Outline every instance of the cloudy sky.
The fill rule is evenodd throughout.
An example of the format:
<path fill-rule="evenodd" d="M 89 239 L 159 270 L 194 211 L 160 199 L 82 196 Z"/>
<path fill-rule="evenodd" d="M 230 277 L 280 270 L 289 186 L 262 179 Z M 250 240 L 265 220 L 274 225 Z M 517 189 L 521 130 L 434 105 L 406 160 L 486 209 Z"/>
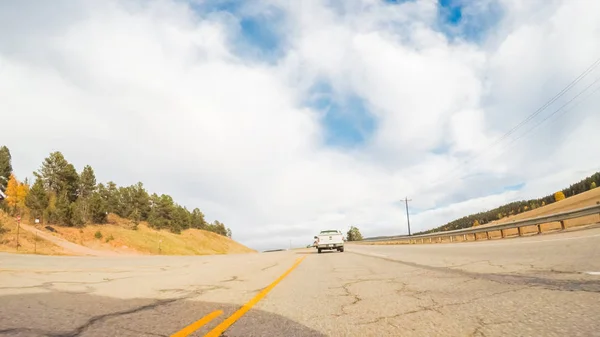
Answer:
<path fill-rule="evenodd" d="M 211 221 L 217 218 L 231 228 L 235 239 L 257 250 L 309 244 L 318 230 L 334 228 L 346 231 L 349 225 L 357 225 L 366 237 L 407 233 L 404 197 L 410 198 L 412 232 L 436 227 L 463 215 L 495 207 L 508 201 L 547 195 L 600 169 L 599 91 L 600 66 L 592 71 L 526 123 L 519 125 L 581 74 L 600 57 L 600 2 L 591 0 L 439 0 L 388 1 L 378 0 L 263 0 L 251 1 L 169 0 L 41 1 L 0 1 L 0 142 L 10 147 L 17 178 L 30 177 L 50 151 L 60 150 L 80 170 L 86 163 L 93 166 L 99 181 L 128 185 L 142 180 L 150 192 L 171 194 L 177 202 L 190 208 L 199 207 Z"/>

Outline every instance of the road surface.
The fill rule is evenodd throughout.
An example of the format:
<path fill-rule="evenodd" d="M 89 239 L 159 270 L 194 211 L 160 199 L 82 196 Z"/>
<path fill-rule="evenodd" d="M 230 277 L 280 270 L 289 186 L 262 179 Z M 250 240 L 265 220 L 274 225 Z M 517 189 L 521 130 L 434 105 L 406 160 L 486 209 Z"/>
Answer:
<path fill-rule="evenodd" d="M 0 254 L 0 336 L 186 336 L 202 336 L 219 327 L 227 331 L 212 336 L 496 336 L 600 336 L 600 227 L 579 231 L 486 242 L 401 246 L 348 245 L 345 253 L 327 252 L 318 255 L 314 249 L 239 255 L 186 257 L 149 256 L 131 257 L 58 257 Z"/>

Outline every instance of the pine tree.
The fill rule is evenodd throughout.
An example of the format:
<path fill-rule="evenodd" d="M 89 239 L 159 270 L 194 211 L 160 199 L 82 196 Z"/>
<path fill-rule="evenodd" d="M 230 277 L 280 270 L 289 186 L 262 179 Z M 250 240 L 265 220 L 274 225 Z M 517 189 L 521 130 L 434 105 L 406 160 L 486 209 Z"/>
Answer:
<path fill-rule="evenodd" d="M 40 169 L 34 173 L 38 179 L 42 179 L 47 190 L 53 192 L 57 195 L 65 194 L 70 202 L 74 202 L 77 198 L 78 183 L 79 177 L 73 165 L 68 162 L 60 152 L 57 151 L 50 154 L 50 156 L 45 159 Z"/>
<path fill-rule="evenodd" d="M 11 161 L 11 155 L 9 150 L 6 146 L 0 147 L 0 190 L 5 193 L 7 184 L 13 171 Z"/>
<path fill-rule="evenodd" d="M 89 210 L 89 201 L 90 197 L 96 190 L 96 180 L 94 172 L 90 165 L 86 165 L 83 170 L 79 178 L 79 183 L 77 205 L 77 212 L 75 220 L 75 224 L 78 225 L 79 221 L 85 223 L 89 221 L 90 217 Z"/>
<path fill-rule="evenodd" d="M 106 202 L 102 196 L 99 192 L 96 192 L 91 195 L 89 203 L 89 210 L 90 220 L 94 223 L 98 224 L 102 224 L 106 222 L 107 218 L 107 211 Z"/>
<path fill-rule="evenodd" d="M 31 215 L 36 218 L 42 217 L 45 209 L 49 206 L 49 199 L 47 194 L 44 188 L 43 183 L 41 179 L 37 179 L 31 189 L 25 200 L 25 205 L 30 209 L 32 213 Z"/>
<path fill-rule="evenodd" d="M 56 200 L 55 211 L 55 218 L 58 224 L 66 226 L 72 226 L 72 211 L 71 204 L 68 197 L 66 192 L 58 196 Z"/>
<path fill-rule="evenodd" d="M 191 226 L 192 228 L 201 229 L 205 229 L 207 228 L 207 224 L 203 213 L 197 208 L 196 208 L 192 211 L 191 218 Z"/>
<path fill-rule="evenodd" d="M 90 197 L 92 193 L 96 191 L 96 178 L 93 170 L 91 166 L 86 165 L 83 170 L 80 176 L 79 181 L 79 197 L 86 199 Z"/>

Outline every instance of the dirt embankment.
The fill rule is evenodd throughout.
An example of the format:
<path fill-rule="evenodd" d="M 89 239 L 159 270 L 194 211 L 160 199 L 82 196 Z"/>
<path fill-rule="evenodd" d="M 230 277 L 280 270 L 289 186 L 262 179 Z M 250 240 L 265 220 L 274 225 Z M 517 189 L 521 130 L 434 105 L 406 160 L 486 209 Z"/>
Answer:
<path fill-rule="evenodd" d="M 22 224 L 19 230 L 19 247 L 17 251 L 17 226 L 16 221 L 2 212 L 0 216 L 0 220 L 4 225 L 5 233 L 0 235 L 0 251 L 43 254 L 52 255 L 81 255 L 104 256 L 135 255 L 151 255 L 155 254 L 170 255 L 202 255 L 252 253 L 256 251 L 242 245 L 229 238 L 208 231 L 193 229 L 186 230 L 179 234 L 151 229 L 145 222 L 135 226 L 129 221 L 113 215 L 109 216 L 109 224 L 95 225 L 89 225 L 82 228 L 54 226 L 50 225 L 50 230 L 43 225 L 34 225 Z"/>

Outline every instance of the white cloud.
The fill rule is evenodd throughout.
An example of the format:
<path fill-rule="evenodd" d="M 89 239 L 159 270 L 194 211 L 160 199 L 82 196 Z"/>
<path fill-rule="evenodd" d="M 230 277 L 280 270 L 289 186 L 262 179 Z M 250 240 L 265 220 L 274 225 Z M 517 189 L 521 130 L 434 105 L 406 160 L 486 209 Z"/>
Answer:
<path fill-rule="evenodd" d="M 538 196 L 582 178 L 598 166 L 591 155 L 600 149 L 597 127 L 600 119 L 592 108 L 600 102 L 598 95 L 552 124 L 517 142 L 510 151 L 489 150 L 488 145 L 563 88 L 600 55 L 597 37 L 600 32 L 600 4 L 583 1 L 500 1 L 504 15 L 483 43 L 449 38 L 437 29 L 437 10 L 433 1 L 417 1 L 388 6 L 376 1 L 348 1 L 325 7 L 321 1 L 286 2 L 265 0 L 251 9 L 279 7 L 286 15 L 281 30 L 286 39 L 284 56 L 276 62 L 262 62 L 239 55 L 230 37 L 240 31 L 232 25 L 240 18 L 224 13 L 196 13 L 182 1 L 163 0 L 148 2 L 89 2 L 74 8 L 60 2 L 49 6 L 42 4 L 0 4 L 0 98 L 2 142 L 10 146 L 18 176 L 30 176 L 50 151 L 60 150 L 79 168 L 90 163 L 101 181 L 113 180 L 122 185 L 143 181 L 150 191 L 171 194 L 181 204 L 202 209 L 209 219 L 218 219 L 233 229 L 235 239 L 258 248 L 286 247 L 289 241 L 310 243 L 313 234 L 324 227 L 344 229 L 355 223 L 367 236 L 401 233 L 405 227 L 404 207 L 397 202 L 408 195 L 416 209 L 431 209 L 412 217 L 413 232 L 438 226 L 452 219 L 515 199 Z M 324 141 L 325 129 L 319 120 L 320 112 L 305 106 L 310 87 L 318 80 L 330 82 L 337 94 L 354 94 L 364 98 L 379 127 L 366 144 L 354 149 L 329 148 Z M 455 175 L 446 175 L 450 169 L 481 150 L 486 153 Z M 491 195 L 506 185 L 527 182 L 524 191 Z M 571 97 L 591 80 L 587 79 L 564 97 Z M 479 178 L 458 179 L 468 173 L 480 173 Z M 480 7 L 468 6 L 470 15 Z"/>

